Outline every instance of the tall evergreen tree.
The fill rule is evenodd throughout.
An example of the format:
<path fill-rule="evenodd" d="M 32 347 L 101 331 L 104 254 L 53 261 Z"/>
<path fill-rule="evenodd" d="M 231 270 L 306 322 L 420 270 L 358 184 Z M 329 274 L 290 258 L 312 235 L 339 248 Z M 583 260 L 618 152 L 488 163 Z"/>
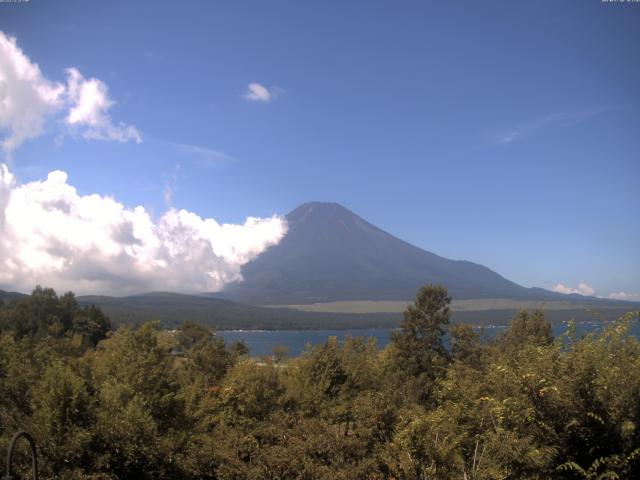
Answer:
<path fill-rule="evenodd" d="M 391 339 L 396 361 L 395 369 L 406 376 L 415 378 L 415 382 L 412 382 L 419 400 L 423 402 L 427 400 L 433 381 L 444 373 L 448 360 L 448 354 L 444 345 L 443 340 L 450 318 L 450 308 L 451 298 L 444 286 L 425 285 L 419 290 L 413 304 L 408 306 L 404 313 L 404 318 L 401 323 L 399 332 L 394 332 Z"/>

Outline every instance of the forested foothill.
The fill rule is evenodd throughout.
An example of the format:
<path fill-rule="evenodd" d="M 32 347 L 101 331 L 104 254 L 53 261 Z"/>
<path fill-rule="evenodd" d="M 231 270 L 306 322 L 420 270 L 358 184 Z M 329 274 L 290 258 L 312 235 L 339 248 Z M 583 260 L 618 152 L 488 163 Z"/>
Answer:
<path fill-rule="evenodd" d="M 267 359 L 252 359 L 243 344 L 227 344 L 207 327 L 189 321 L 176 330 L 165 330 L 157 323 L 114 328 L 99 308 L 79 305 L 72 292 L 59 296 L 51 289 L 36 288 L 31 295 L 0 303 L 0 455 L 4 455 L 12 434 L 21 429 L 32 433 L 38 445 L 42 478 L 81 479 L 515 479 L 557 478 L 562 479 L 640 478 L 640 342 L 628 330 L 639 319 L 634 311 L 597 332 L 578 338 L 572 323 L 564 335 L 554 338 L 543 311 L 520 311 L 503 335 L 484 343 L 470 325 L 450 322 L 450 297 L 443 287 L 427 286 L 421 288 L 388 346 L 381 350 L 371 338 L 349 338 L 343 343 L 332 337 L 296 358 L 288 358 L 283 348 Z M 28 459 L 24 451 L 14 463 L 27 471 Z"/>

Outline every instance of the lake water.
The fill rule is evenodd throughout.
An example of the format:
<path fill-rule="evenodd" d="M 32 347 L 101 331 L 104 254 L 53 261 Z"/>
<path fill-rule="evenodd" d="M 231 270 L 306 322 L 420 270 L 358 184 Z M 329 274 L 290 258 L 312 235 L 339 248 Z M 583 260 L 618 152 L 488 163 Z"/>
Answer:
<path fill-rule="evenodd" d="M 274 348 L 278 346 L 287 346 L 290 356 L 298 356 L 303 352 L 308 344 L 314 345 L 323 344 L 332 335 L 342 341 L 346 336 L 359 337 L 371 337 L 376 339 L 378 347 L 383 348 L 389 343 L 392 329 L 356 329 L 352 330 L 289 330 L 267 331 L 222 331 L 216 332 L 227 342 L 243 341 L 249 348 L 251 356 L 263 356 L 271 354 Z M 599 322 L 581 322 L 576 324 L 576 329 L 579 336 L 598 331 L 603 328 L 603 324 Z M 507 326 L 484 327 L 482 334 L 484 339 L 490 339 L 498 333 L 503 331 Z M 553 326 L 553 335 L 559 335 L 565 332 L 567 328 L 567 324 L 557 324 Z M 632 334 L 640 337 L 640 323 L 636 321 L 632 327 Z"/>

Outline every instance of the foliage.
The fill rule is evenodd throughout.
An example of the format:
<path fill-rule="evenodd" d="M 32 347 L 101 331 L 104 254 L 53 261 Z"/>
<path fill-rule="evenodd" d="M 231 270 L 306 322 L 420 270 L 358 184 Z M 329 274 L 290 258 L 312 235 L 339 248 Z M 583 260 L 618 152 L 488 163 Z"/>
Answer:
<path fill-rule="evenodd" d="M 445 373 L 449 355 L 445 348 L 443 341 L 451 315 L 449 307 L 452 300 L 445 288 L 441 286 L 426 285 L 420 289 L 413 304 L 408 306 L 404 313 L 404 319 L 400 326 L 400 331 L 394 332 L 391 338 L 391 344 L 395 361 L 393 367 L 400 377 L 409 387 L 413 396 L 423 403 L 429 401 L 435 381 Z"/>
<path fill-rule="evenodd" d="M 108 331 L 109 321 L 98 308 L 78 307 L 72 293 L 58 297 L 52 290 L 37 288 L 32 296 L 0 305 L 0 445 L 3 449 L 16 429 L 27 429 L 37 438 L 43 478 L 80 479 L 152 478 L 157 479 L 459 479 L 552 478 L 569 479 L 640 478 L 640 341 L 628 332 L 636 313 L 605 326 L 603 332 L 578 338 L 572 326 L 563 337 L 554 340 L 543 312 L 519 311 L 502 337 L 485 344 L 470 325 L 449 324 L 449 296 L 444 288 L 431 286 L 422 288 L 390 345 L 380 350 L 372 339 L 348 338 L 343 342 L 331 337 L 324 344 L 311 347 L 299 358 L 288 358 L 284 349 L 277 349 L 272 357 L 260 361 L 249 356 L 245 345 L 226 345 L 212 330 L 197 324 L 185 323 L 176 331 L 167 331 L 152 323 Z"/>
<path fill-rule="evenodd" d="M 17 339 L 27 338 L 36 341 L 48 336 L 56 338 L 72 338 L 83 347 L 95 346 L 100 340 L 104 339 L 112 327 L 109 318 L 104 315 L 101 310 L 93 306 L 80 307 L 72 292 L 68 292 L 59 298 L 53 289 L 37 286 L 30 295 L 0 306 L 0 332 L 9 332 Z"/>

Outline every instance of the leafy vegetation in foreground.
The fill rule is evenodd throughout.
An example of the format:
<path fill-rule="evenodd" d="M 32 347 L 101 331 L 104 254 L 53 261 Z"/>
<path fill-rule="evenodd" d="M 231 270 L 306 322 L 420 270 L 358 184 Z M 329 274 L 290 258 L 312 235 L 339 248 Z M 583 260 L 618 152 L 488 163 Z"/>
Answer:
<path fill-rule="evenodd" d="M 469 325 L 449 325 L 449 296 L 444 288 L 428 286 L 420 290 L 413 305 L 406 309 L 402 326 L 386 349 L 380 350 L 371 339 L 351 338 L 341 344 L 332 338 L 295 359 L 286 359 L 284 350 L 263 363 L 247 357 L 242 345 L 227 345 L 207 328 L 189 322 L 176 332 L 166 332 L 153 323 L 110 331 L 108 321 L 98 309 L 79 307 L 70 293 L 58 298 L 51 290 L 37 289 L 31 297 L 0 307 L 0 445 L 6 446 L 12 432 L 23 428 L 33 433 L 39 445 L 44 478 L 83 479 L 458 479 L 561 478 L 565 479 L 640 478 L 640 342 L 627 331 L 634 314 L 609 325 L 603 333 L 577 339 L 571 327 L 565 336 L 554 340 L 543 312 L 519 312 L 505 334 L 488 345 L 482 343 Z M 442 339 L 447 330 L 451 336 L 451 349 L 444 349 Z"/>

